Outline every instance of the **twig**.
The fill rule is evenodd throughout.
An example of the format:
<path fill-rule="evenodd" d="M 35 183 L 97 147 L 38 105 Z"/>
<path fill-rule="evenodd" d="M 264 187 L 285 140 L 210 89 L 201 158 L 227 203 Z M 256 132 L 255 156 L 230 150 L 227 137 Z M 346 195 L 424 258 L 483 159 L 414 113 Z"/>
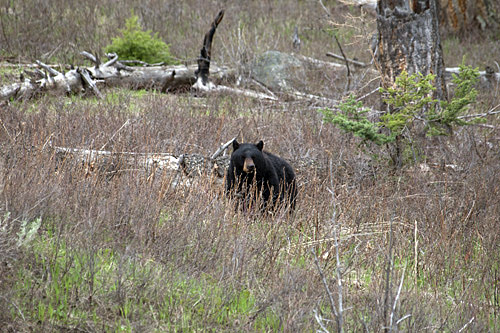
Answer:
<path fill-rule="evenodd" d="M 469 126 L 481 127 L 482 128 L 493 129 L 498 130 L 499 128 L 499 127 L 492 125 L 487 124 L 483 124 L 477 123 L 479 124 L 470 124 Z"/>
<path fill-rule="evenodd" d="M 319 324 L 322 331 L 322 332 L 329 333 L 329 332 L 325 326 L 323 324 L 323 320 L 324 320 L 320 314 L 319 315 L 316 309 L 313 309 L 313 312 L 316 320 L 318 324 Z"/>
<path fill-rule="evenodd" d="M 332 217 L 331 221 L 333 225 L 333 233 L 335 250 L 336 260 L 336 273 L 337 283 L 338 309 L 337 324 L 339 332 L 343 332 L 343 310 L 342 281 L 342 277 L 340 257 L 339 253 L 340 241 L 338 236 L 337 227 L 337 222 L 336 215 L 337 211 L 335 193 L 333 183 L 333 177 L 332 162 L 330 159 L 330 187 L 328 190 L 332 196 L 333 210 Z"/>
<path fill-rule="evenodd" d="M 343 311 L 342 288 L 342 276 L 340 259 L 339 250 L 339 240 L 337 234 L 336 208 L 335 194 L 333 184 L 333 177 L 331 177 L 331 188 L 327 190 L 332 194 L 333 212 L 332 216 L 331 221 L 333 225 L 333 235 L 336 258 L 337 267 L 336 268 L 337 289 L 338 304 L 338 311 L 333 298 L 333 296 L 328 286 L 328 284 L 319 264 L 316 254 L 312 248 L 311 253 L 313 254 L 314 260 L 328 296 L 332 310 L 334 314 L 337 325 L 337 332 L 343 332 Z M 332 164 L 330 160 L 330 173 L 332 173 Z"/>
<path fill-rule="evenodd" d="M 389 330 L 392 331 L 393 329 L 393 321 L 394 313 L 396 309 L 397 304 L 401 291 L 404 279 L 406 269 L 406 265 L 403 270 L 402 276 L 401 279 L 397 293 L 390 316 L 390 325 Z"/>
<path fill-rule="evenodd" d="M 14 141 L 8 130 L 5 125 L 3 121 L 2 120 L 1 118 L 0 120 L 0 124 L 1 122 L 2 127 L 11 141 L 13 142 Z"/>
<path fill-rule="evenodd" d="M 387 313 L 389 309 L 389 307 L 391 283 L 392 259 L 393 236 L 393 219 L 391 216 L 390 222 L 389 245 L 389 251 L 387 259 L 386 276 L 386 281 L 384 301 L 384 323 L 387 323 Z"/>
<path fill-rule="evenodd" d="M 333 236 L 328 238 L 320 239 L 312 241 L 305 242 L 298 244 L 294 245 L 290 245 L 290 249 L 301 247 L 305 247 L 312 246 L 324 243 L 333 241 L 334 240 Z M 344 235 L 341 237 L 338 239 L 345 240 L 355 237 L 368 236 L 369 236 L 386 233 L 388 231 L 373 231 L 375 232 L 355 233 L 348 235 Z"/>
<path fill-rule="evenodd" d="M 218 148 L 218 150 L 212 155 L 210 159 L 213 160 L 214 160 L 225 150 L 231 145 L 236 138 L 235 136 L 234 138 L 233 138 Z"/>
<path fill-rule="evenodd" d="M 17 310 L 21 316 L 24 322 L 26 320 L 22 311 L 21 310 L 14 301 L 9 300 L 9 299 L 2 295 L 0 295 L 3 299 L 5 299 L 6 302 L 10 302 Z"/>
<path fill-rule="evenodd" d="M 500 107 L 500 104 L 498 104 L 487 112 L 485 113 L 480 114 L 466 115 L 457 117 L 457 119 L 465 119 L 476 118 L 485 117 L 490 115 L 499 114 L 500 112 L 500 110 L 495 111 L 496 109 Z"/>
<path fill-rule="evenodd" d="M 396 323 L 396 325 L 399 325 L 399 323 L 408 318 L 411 317 L 411 314 L 408 314 L 399 319 Z"/>
<path fill-rule="evenodd" d="M 327 56 L 335 58 L 335 59 L 344 60 L 356 66 L 363 67 L 367 67 L 370 65 L 356 60 L 345 58 L 336 54 L 329 52 L 327 52 L 326 55 Z"/>
<path fill-rule="evenodd" d="M 469 325 L 474 321 L 475 317 L 472 317 L 469 321 L 469 322 L 464 325 L 457 333 L 460 333 L 461 332 Z"/>
<path fill-rule="evenodd" d="M 334 300 L 323 272 L 319 264 L 319 262 L 315 252 L 314 249 L 310 249 L 313 256 L 316 267 L 321 278 L 326 292 L 328 296 L 330 303 L 331 308 L 332 306 L 332 310 L 334 313 L 334 315 L 337 319 L 338 315 L 337 308 L 336 308 Z"/>
<path fill-rule="evenodd" d="M 351 74 L 349 64 L 349 63 L 347 60 L 347 58 L 344 53 L 340 43 L 337 37 L 336 33 L 334 33 L 334 38 L 346 64 L 347 72 L 346 92 L 347 90 L 348 92 L 350 88 Z M 323 0 L 319 0 L 320 3 L 322 7 L 325 11 L 327 13 L 328 17 L 331 17 L 331 13 L 329 11 L 325 6 L 322 1 Z"/>
<path fill-rule="evenodd" d="M 470 217 L 472 213 L 475 206 L 475 198 L 473 201 L 470 209 L 462 224 L 465 224 Z"/>
<path fill-rule="evenodd" d="M 418 265 L 418 224 L 417 220 L 415 220 L 414 235 L 414 244 L 415 242 L 414 249 L 414 270 L 415 282 L 415 286 L 417 285 Z"/>
<path fill-rule="evenodd" d="M 112 139 L 113 141 L 113 139 L 118 132 L 119 132 L 130 123 L 130 119 L 127 119 L 125 123 L 116 131 L 113 134 L 108 140 L 99 150 L 101 150 L 101 152 Z"/>
<path fill-rule="evenodd" d="M 380 87 L 378 87 L 376 88 L 370 92 L 356 99 L 356 101 L 358 101 L 362 100 L 371 95 L 379 91 Z"/>

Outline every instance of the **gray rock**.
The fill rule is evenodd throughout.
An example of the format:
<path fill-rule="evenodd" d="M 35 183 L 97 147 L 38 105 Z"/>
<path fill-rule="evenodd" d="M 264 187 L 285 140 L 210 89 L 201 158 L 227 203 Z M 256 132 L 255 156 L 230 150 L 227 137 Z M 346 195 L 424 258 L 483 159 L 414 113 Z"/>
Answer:
<path fill-rule="evenodd" d="M 288 54 L 277 51 L 267 51 L 257 58 L 251 69 L 252 78 L 274 91 L 287 90 L 296 85 L 294 84 L 301 81 L 297 77 L 304 74 L 304 70 L 302 62 L 293 56 Z"/>

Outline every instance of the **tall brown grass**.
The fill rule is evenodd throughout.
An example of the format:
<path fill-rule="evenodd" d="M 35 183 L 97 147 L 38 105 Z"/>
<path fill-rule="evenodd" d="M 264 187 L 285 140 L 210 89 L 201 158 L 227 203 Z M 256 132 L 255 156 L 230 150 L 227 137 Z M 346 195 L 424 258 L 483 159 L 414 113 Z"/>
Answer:
<path fill-rule="evenodd" d="M 211 95 L 200 98 L 187 93 L 174 95 L 107 89 L 105 101 L 88 98 L 44 96 L 36 100 L 4 103 L 0 107 L 0 326 L 12 331 L 78 329 L 89 331 L 115 330 L 122 315 L 113 309 L 130 299 L 140 299 L 153 308 L 159 307 L 176 276 L 197 280 L 207 279 L 227 291 L 227 303 L 235 290 L 248 290 L 257 300 L 252 312 L 230 323 L 204 322 L 204 318 L 196 318 L 209 330 L 255 330 L 260 314 L 273 313 L 278 319 L 280 331 L 306 331 L 319 329 L 313 310 L 330 320 L 334 319 L 311 249 L 316 255 L 334 298 L 337 294 L 335 250 L 332 235 L 333 205 L 329 189 L 335 192 L 336 226 L 339 230 L 345 331 L 385 331 L 404 271 L 403 285 L 393 314 L 396 321 L 410 314 L 397 325 L 402 331 L 489 331 L 499 330 L 500 224 L 500 151 L 498 129 L 478 126 L 463 128 L 450 138 L 425 139 L 421 159 L 397 172 L 389 167 L 382 148 L 363 153 L 357 140 L 322 122 L 316 106 L 311 102 L 267 103 L 239 96 Z M 218 10 L 218 2 L 136 2 L 95 2 L 47 1 L 35 9 L 29 1 L 5 4 L 0 11 L 2 52 L 17 59 L 77 63 L 79 50 L 101 51 L 133 10 L 140 16 L 144 27 L 159 32 L 179 58 L 188 62 L 198 54 L 204 32 Z M 110 178 L 109 169 L 93 169 L 71 159 L 59 160 L 51 147 L 56 146 L 138 152 L 196 153 L 208 156 L 224 142 L 237 135 L 244 141 L 264 140 L 266 149 L 291 161 L 296 170 L 300 193 L 295 213 L 266 216 L 234 210 L 234 204 L 224 197 L 221 182 L 208 175 L 177 181 L 174 174 L 153 174 L 139 165 L 124 167 L 117 162 Z M 31 250 L 16 245 L 21 222 L 39 217 L 43 220 L 38 236 L 44 241 L 50 236 L 68 245 L 68 250 L 90 257 L 106 248 L 121 257 L 118 267 L 112 267 L 119 290 L 73 296 L 72 307 L 102 313 L 102 327 L 86 320 L 75 325 L 37 322 L 25 306 L 45 298 L 47 275 Z M 265 49 L 291 50 L 291 34 L 296 23 L 302 32 L 303 54 L 315 57 L 333 48 L 322 9 L 314 3 L 267 1 L 229 4 L 214 42 L 214 60 L 239 67 Z M 307 89 L 332 98 L 341 98 L 344 76 L 319 70 L 308 80 L 316 82 Z M 133 329 L 143 331 L 166 330 L 150 312 L 133 310 Z M 478 112 L 498 104 L 499 89 L 482 90 Z M 35 282 L 28 296 L 17 294 L 20 272 L 31 273 Z M 134 268 L 153 262 L 157 271 L 142 275 L 126 269 L 127 259 L 134 263 Z M 361 14 L 357 8 L 332 3 L 338 15 Z M 361 44 L 347 43 L 346 51 L 369 60 Z M 367 14 L 362 39 L 369 39 L 372 16 Z M 169 313 L 171 323 L 181 316 L 180 310 Z M 186 309 L 206 301 L 207 295 L 193 302 Z M 332 321 L 323 322 L 331 330 L 337 329 Z M 473 60 L 485 59 L 474 50 Z M 456 60 L 451 52 L 446 55 L 451 63 Z M 90 263 L 87 274 L 97 274 Z M 491 117 L 490 124 L 497 126 L 499 120 Z M 499 46 L 491 43 L 492 53 Z"/>

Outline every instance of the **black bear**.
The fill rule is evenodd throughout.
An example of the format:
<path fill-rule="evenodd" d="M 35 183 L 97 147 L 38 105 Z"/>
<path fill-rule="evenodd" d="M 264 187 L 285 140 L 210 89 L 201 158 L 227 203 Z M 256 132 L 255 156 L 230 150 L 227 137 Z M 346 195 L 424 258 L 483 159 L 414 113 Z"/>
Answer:
<path fill-rule="evenodd" d="M 252 186 L 255 186 L 256 193 L 262 194 L 262 199 L 261 208 L 264 210 L 272 199 L 273 209 L 279 204 L 284 202 L 293 210 L 295 206 L 297 191 L 295 175 L 291 165 L 281 158 L 270 153 L 263 151 L 263 141 L 259 141 L 257 144 L 247 143 L 239 144 L 235 139 L 233 142 L 233 149 L 226 177 L 226 193 L 229 197 L 235 195 L 243 198 L 244 203 L 256 199 L 252 194 Z"/>

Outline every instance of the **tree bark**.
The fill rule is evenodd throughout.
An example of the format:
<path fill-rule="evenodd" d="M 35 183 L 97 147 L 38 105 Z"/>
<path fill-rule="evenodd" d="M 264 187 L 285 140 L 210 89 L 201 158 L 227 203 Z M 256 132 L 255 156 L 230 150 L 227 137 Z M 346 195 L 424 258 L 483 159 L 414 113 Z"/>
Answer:
<path fill-rule="evenodd" d="M 377 11 L 377 25 L 379 37 L 379 53 L 378 60 L 382 76 L 382 87 L 386 88 L 392 86 L 403 70 L 411 74 L 420 72 L 424 75 L 432 74 L 436 75 L 434 98 L 447 100 L 447 92 L 444 75 L 445 70 L 440 39 L 436 4 L 435 0 L 414 0 L 411 7 L 407 0 L 379 0 Z"/>
<path fill-rule="evenodd" d="M 377 23 L 379 42 L 378 63 L 381 74 L 381 88 L 388 88 L 393 86 L 397 77 L 404 71 L 410 74 L 420 73 L 424 75 L 435 74 L 435 79 L 434 85 L 436 89 L 433 94 L 434 99 L 447 100 L 447 92 L 445 78 L 445 70 L 439 32 L 439 25 L 437 13 L 436 0 L 415 0 L 411 2 L 407 0 L 379 0 L 377 8 Z M 404 145 L 402 134 L 395 137 L 395 144 L 389 147 L 391 157 L 395 166 L 399 169 L 402 165 Z M 390 113 L 399 111 L 383 104 L 381 109 Z M 421 111 L 424 118 L 426 110 Z"/>
<path fill-rule="evenodd" d="M 499 29 L 499 14 L 500 6 L 497 1 L 487 0 L 439 0 L 439 13 L 440 23 L 445 31 L 449 31 L 455 33 L 459 32 L 464 33 L 468 31 L 482 29 L 480 30 L 495 29 Z"/>

